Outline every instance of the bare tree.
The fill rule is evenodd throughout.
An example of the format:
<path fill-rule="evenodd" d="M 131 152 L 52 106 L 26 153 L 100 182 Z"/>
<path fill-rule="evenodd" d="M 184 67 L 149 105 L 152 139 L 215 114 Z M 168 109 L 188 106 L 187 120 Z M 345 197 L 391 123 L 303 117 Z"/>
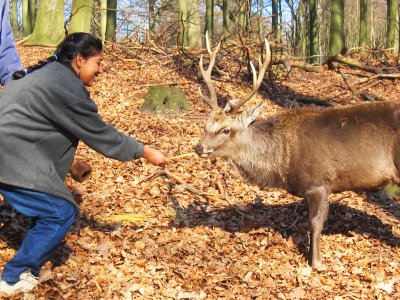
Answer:
<path fill-rule="evenodd" d="M 106 40 L 115 40 L 116 36 L 116 14 L 117 4 L 117 0 L 107 0 L 107 18 L 105 36 Z"/>
<path fill-rule="evenodd" d="M 10 13 L 11 25 L 13 30 L 14 36 L 17 36 L 18 34 L 19 29 L 18 22 L 18 13 L 17 0 L 12 0 L 11 2 Z"/>
<path fill-rule="evenodd" d="M 198 0 L 179 0 L 179 11 L 180 33 L 180 45 L 185 46 L 197 48 L 201 47 L 200 25 L 200 21 Z"/>
<path fill-rule="evenodd" d="M 398 18 L 399 4 L 398 0 L 388 0 L 388 9 L 387 7 L 388 13 L 388 17 L 387 15 L 388 20 L 387 41 L 387 47 L 392 48 L 394 53 L 397 52 L 398 46 L 398 33 L 399 29 L 398 22 Z"/>
<path fill-rule="evenodd" d="M 213 38 L 214 28 L 214 0 L 206 0 L 206 8 L 205 23 L 204 32 L 208 32 L 211 38 L 211 42 Z"/>
<path fill-rule="evenodd" d="M 229 33 L 230 21 L 230 1 L 228 0 L 223 0 L 223 8 L 222 6 L 223 14 L 223 30 L 225 34 L 227 34 Z"/>
<path fill-rule="evenodd" d="M 310 62 L 313 63 L 317 61 L 316 56 L 318 53 L 319 48 L 318 45 L 318 25 L 317 4 L 317 0 L 309 0 L 309 9 L 310 13 L 309 28 L 309 40 L 310 48 L 309 46 L 310 52 Z"/>
<path fill-rule="evenodd" d="M 330 27 L 329 51 L 329 56 L 333 56 L 339 53 L 343 49 L 344 45 L 344 0 L 332 0 L 331 18 Z"/>
<path fill-rule="evenodd" d="M 35 23 L 36 9 L 36 1 L 32 0 L 22 0 L 22 34 L 23 36 L 27 36 L 33 32 L 34 27 Z"/>
<path fill-rule="evenodd" d="M 34 30 L 31 37 L 25 42 L 28 44 L 42 44 L 57 45 L 64 37 L 64 5 L 63 1 L 53 0 L 41 0 L 39 6 L 38 12 L 37 19 Z"/>
<path fill-rule="evenodd" d="M 359 45 L 360 47 L 364 47 L 368 46 L 368 34 L 367 36 L 368 28 L 368 0 L 360 0 L 360 28 Z"/>
<path fill-rule="evenodd" d="M 93 0 L 73 0 L 72 10 L 71 13 L 72 17 L 69 26 L 68 33 L 81 32 L 90 32 L 91 22 L 92 18 L 93 4 Z"/>

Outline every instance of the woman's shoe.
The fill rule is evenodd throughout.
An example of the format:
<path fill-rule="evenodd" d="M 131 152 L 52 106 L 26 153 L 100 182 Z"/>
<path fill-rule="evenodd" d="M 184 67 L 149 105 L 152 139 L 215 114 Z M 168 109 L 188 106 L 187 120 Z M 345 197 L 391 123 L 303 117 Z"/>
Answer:
<path fill-rule="evenodd" d="M 3 281 L 0 282 L 0 294 L 8 295 L 8 296 L 22 292 L 28 292 L 35 288 L 37 286 L 39 278 L 35 276 L 28 270 L 27 270 L 20 275 L 20 281 L 19 281 L 13 285 L 8 284 L 7 282 Z"/>

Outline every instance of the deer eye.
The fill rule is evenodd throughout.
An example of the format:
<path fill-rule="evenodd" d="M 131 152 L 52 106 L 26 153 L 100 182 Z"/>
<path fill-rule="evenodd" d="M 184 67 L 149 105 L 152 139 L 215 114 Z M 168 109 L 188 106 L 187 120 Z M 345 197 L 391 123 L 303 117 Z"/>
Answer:
<path fill-rule="evenodd" d="M 229 130 L 231 129 L 225 129 L 221 132 L 224 133 L 222 134 L 229 135 L 231 131 Z"/>

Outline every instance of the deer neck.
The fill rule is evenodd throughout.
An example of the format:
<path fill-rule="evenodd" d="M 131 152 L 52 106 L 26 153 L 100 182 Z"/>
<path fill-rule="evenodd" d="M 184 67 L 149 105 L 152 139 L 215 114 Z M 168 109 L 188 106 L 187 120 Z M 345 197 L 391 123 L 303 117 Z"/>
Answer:
<path fill-rule="evenodd" d="M 271 131 L 260 130 L 256 125 L 250 125 L 246 131 L 239 138 L 240 143 L 235 155 L 231 157 L 231 161 L 240 173 L 244 180 L 261 188 L 268 186 L 272 187 L 283 188 L 285 183 L 284 180 L 284 174 L 286 173 L 287 165 L 285 158 L 289 157 L 286 146 L 283 139 L 278 135 Z"/>

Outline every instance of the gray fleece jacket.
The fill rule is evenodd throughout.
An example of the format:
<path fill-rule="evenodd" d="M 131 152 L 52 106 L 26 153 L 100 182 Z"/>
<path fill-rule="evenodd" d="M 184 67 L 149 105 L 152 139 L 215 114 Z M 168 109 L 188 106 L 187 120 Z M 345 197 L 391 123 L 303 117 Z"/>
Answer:
<path fill-rule="evenodd" d="M 107 157 L 123 161 L 143 157 L 143 144 L 117 130 L 112 126 L 104 122 L 98 113 L 98 109 L 82 82 L 71 69 L 57 62 L 52 62 L 18 80 L 11 80 L 0 93 L 0 183 L 42 192 L 68 200 L 76 206 L 71 193 L 64 183 L 65 178 L 73 161 L 77 146 L 80 140 L 93 149 Z"/>

